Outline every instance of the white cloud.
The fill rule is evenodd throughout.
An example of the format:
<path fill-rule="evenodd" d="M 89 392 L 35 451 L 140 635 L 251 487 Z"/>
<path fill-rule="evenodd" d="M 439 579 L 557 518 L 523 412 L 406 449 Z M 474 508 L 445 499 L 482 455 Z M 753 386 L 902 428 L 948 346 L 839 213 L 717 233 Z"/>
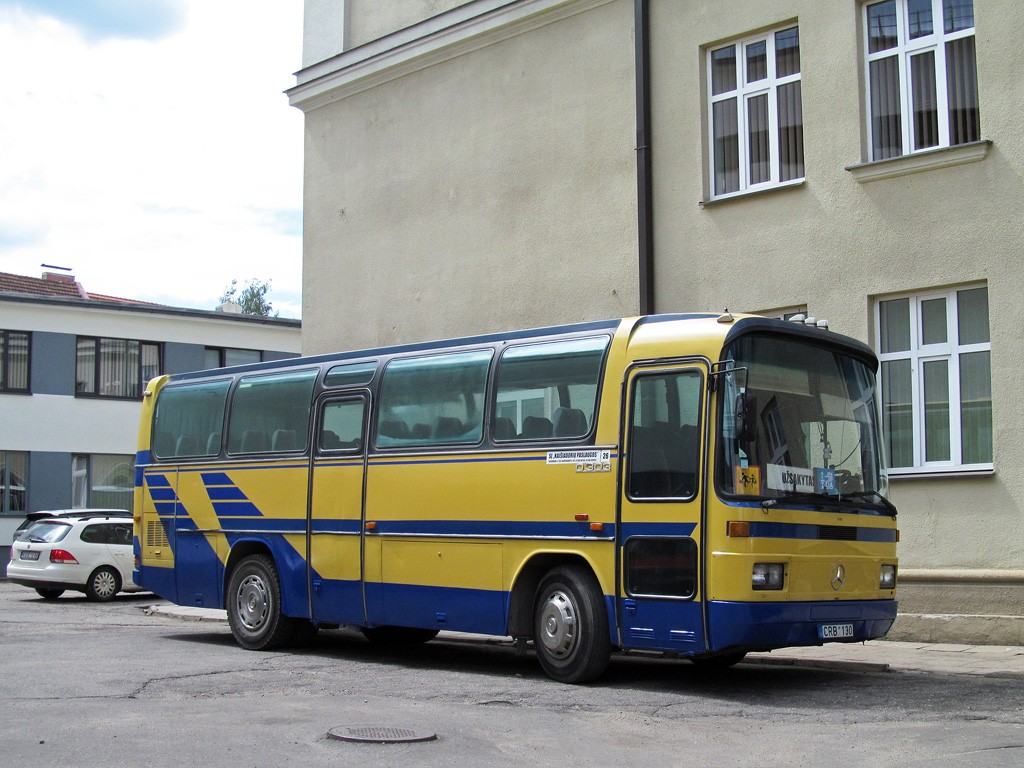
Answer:
<path fill-rule="evenodd" d="M 0 270 L 38 276 L 40 262 L 71 267 L 88 291 L 209 309 L 232 279 L 272 279 L 271 300 L 284 317 L 300 315 L 301 269 L 302 115 L 288 105 L 282 91 L 294 83 L 291 73 L 300 66 L 302 0 L 187 0 L 185 22 L 179 31 L 154 40 L 88 36 L 78 27 L 8 5 L 0 5 L 0 70 L 19 75 L 0 79 L 0 224 Z"/>

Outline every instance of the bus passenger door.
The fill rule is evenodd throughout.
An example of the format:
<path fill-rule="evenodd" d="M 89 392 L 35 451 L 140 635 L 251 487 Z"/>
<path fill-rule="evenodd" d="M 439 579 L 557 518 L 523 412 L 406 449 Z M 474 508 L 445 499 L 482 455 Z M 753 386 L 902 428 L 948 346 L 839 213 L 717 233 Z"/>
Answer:
<path fill-rule="evenodd" d="M 704 461 L 707 365 L 697 361 L 693 363 L 630 369 L 625 382 L 627 395 L 622 436 L 624 448 L 621 508 L 617 535 L 619 571 L 618 617 L 622 646 L 674 651 L 688 655 L 705 651 L 701 581 Z"/>
<path fill-rule="evenodd" d="M 362 527 L 364 500 L 365 440 L 369 393 L 361 392 L 348 395 L 323 398 L 318 404 L 311 477 L 310 505 L 308 515 L 307 557 L 311 616 L 317 621 L 363 625 L 365 620 L 362 580 Z"/>

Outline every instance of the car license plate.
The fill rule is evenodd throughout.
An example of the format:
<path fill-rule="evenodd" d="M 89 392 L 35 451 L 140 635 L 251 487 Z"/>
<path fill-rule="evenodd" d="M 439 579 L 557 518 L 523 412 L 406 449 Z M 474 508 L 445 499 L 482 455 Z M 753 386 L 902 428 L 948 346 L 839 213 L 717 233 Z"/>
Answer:
<path fill-rule="evenodd" d="M 818 630 L 818 635 L 820 639 L 826 640 L 846 638 L 850 638 L 854 636 L 853 623 L 845 623 L 843 624 L 827 624 L 819 625 Z"/>
<path fill-rule="evenodd" d="M 20 554 L 20 559 L 24 560 L 37 561 L 39 558 L 39 551 L 22 551 Z"/>

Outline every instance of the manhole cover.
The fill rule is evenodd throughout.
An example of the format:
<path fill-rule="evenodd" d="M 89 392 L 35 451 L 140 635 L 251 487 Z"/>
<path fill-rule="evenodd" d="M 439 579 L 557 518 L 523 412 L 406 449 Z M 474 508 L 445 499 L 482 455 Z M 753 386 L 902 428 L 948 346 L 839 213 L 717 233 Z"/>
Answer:
<path fill-rule="evenodd" d="M 437 738 L 435 733 L 397 727 L 377 726 L 346 726 L 333 728 L 328 731 L 328 737 L 344 741 L 376 743 L 401 743 L 431 741 Z"/>

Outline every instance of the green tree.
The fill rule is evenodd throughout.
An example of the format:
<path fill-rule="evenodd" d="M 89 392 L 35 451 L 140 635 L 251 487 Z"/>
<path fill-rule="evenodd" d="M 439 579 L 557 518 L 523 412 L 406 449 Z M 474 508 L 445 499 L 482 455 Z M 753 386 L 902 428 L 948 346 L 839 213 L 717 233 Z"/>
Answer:
<path fill-rule="evenodd" d="M 233 302 L 240 305 L 244 314 L 272 317 L 277 317 L 279 312 L 273 311 L 272 305 L 266 298 L 271 284 L 271 280 L 261 281 L 254 278 L 248 281 L 244 287 L 239 291 L 236 279 L 232 279 L 231 284 L 220 297 L 220 303 Z"/>

